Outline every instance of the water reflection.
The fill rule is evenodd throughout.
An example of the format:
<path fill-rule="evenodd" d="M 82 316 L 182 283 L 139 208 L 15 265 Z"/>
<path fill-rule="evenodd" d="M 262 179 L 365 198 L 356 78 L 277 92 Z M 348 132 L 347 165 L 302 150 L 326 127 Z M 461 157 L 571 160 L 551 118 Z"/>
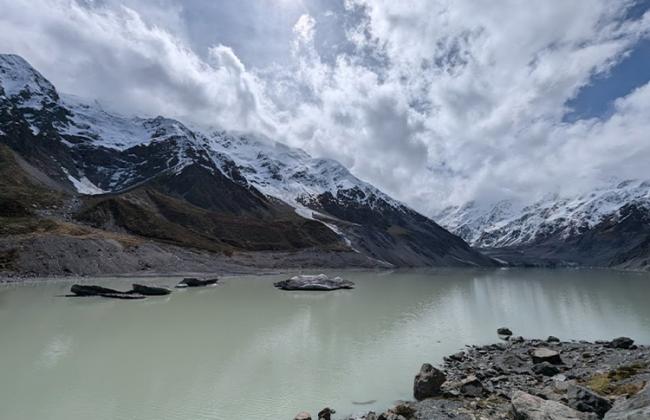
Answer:
<path fill-rule="evenodd" d="M 346 276 L 357 283 L 357 289 L 330 293 L 280 292 L 271 286 L 279 277 L 246 277 L 226 280 L 221 287 L 180 291 L 164 297 L 134 302 L 97 299 L 67 299 L 55 297 L 70 286 L 66 283 L 0 287 L 0 372 L 1 418 L 20 420 L 38 418 L 61 419 L 167 419 L 290 418 L 303 408 L 315 412 L 329 404 L 342 414 L 385 408 L 398 398 L 409 398 L 413 375 L 423 361 L 438 363 L 444 355 L 457 351 L 467 343 L 493 343 L 497 326 L 510 326 L 518 335 L 537 336 L 557 335 L 564 338 L 597 339 L 629 334 L 640 342 L 650 343 L 650 309 L 646 303 L 650 284 L 648 275 L 605 271 L 481 270 L 432 270 L 428 271 L 350 272 Z M 162 278 L 151 281 L 172 287 L 178 279 Z M 108 279 L 109 287 L 123 287 L 125 280 Z M 361 407 L 353 402 L 369 402 Z"/>

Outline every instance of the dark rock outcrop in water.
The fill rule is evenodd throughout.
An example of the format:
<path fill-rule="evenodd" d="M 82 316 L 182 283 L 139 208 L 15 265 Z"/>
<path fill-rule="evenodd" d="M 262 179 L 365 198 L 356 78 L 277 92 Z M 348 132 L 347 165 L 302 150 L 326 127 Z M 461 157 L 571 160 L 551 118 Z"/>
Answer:
<path fill-rule="evenodd" d="M 167 289 L 168 288 L 150 286 L 139 284 L 132 284 L 132 292 L 135 293 L 147 296 L 158 296 L 171 294 L 171 290 Z"/>
<path fill-rule="evenodd" d="M 509 328 L 505 327 L 502 327 L 497 329 L 497 334 L 501 336 L 508 337 L 512 336 L 513 333 L 512 332 Z"/>
<path fill-rule="evenodd" d="M 329 291 L 341 289 L 354 289 L 354 283 L 350 281 L 341 279 L 340 277 L 330 278 L 323 274 L 318 275 L 305 275 L 295 276 L 289 279 L 274 283 L 274 286 L 282 290 L 295 291 Z"/>
<path fill-rule="evenodd" d="M 124 293 L 113 289 L 107 288 L 99 286 L 93 285 L 85 285 L 75 284 L 71 286 L 71 291 L 74 295 L 79 296 L 100 296 L 104 294 L 111 294 Z"/>
<path fill-rule="evenodd" d="M 142 299 L 146 296 L 142 294 L 132 292 L 134 291 L 124 292 L 117 290 L 94 285 L 86 285 L 74 284 L 71 288 L 72 296 L 85 297 L 96 296 L 108 298 L 131 300 L 138 299 Z"/>
<path fill-rule="evenodd" d="M 471 420 L 479 419 L 576 420 L 623 420 L 650 419 L 650 346 L 632 345 L 632 339 L 594 342 L 522 339 L 483 346 L 469 346 L 465 351 L 446 357 L 439 370 L 426 363 L 416 377 L 416 385 L 435 371 L 443 382 L 427 388 L 426 392 L 415 396 L 425 398 L 419 401 L 403 402 L 381 414 L 369 413 L 349 419 L 384 420 L 405 420 L 444 419 Z M 541 349 L 557 363 L 556 352 L 561 364 L 551 364 L 546 360 L 535 364 L 531 355 Z"/>
<path fill-rule="evenodd" d="M 217 284 L 218 280 L 217 278 L 211 279 L 186 278 L 185 278 L 180 282 L 176 286 L 176 288 L 197 287 L 202 287 L 210 285 L 214 285 Z"/>

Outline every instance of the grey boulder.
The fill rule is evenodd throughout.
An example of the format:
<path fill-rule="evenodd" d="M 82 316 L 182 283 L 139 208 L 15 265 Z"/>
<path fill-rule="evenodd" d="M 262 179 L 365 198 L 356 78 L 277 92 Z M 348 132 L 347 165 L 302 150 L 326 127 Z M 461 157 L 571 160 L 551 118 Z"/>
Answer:
<path fill-rule="evenodd" d="M 567 395 L 569 406 L 581 412 L 591 412 L 596 414 L 600 419 L 612 408 L 612 404 L 606 399 L 602 397 L 590 390 L 578 385 L 571 384 L 568 388 Z"/>
<path fill-rule="evenodd" d="M 329 291 L 341 289 L 354 289 L 354 283 L 337 277 L 331 279 L 327 276 L 323 274 L 319 275 L 303 275 L 295 276 L 289 279 L 274 283 L 274 286 L 282 290 L 322 291 Z"/>
<path fill-rule="evenodd" d="M 535 364 L 546 362 L 555 365 L 562 364 L 562 361 L 559 352 L 546 348 L 538 348 L 532 351 L 532 359 Z"/>
<path fill-rule="evenodd" d="M 635 395 L 630 397 L 627 399 L 616 403 L 611 410 L 606 413 L 604 420 L 629 420 L 650 419 L 650 385 L 646 385 L 644 389 Z"/>
<path fill-rule="evenodd" d="M 550 400 L 545 400 L 539 397 L 531 395 L 519 390 L 515 390 L 511 398 L 512 412 L 515 420 L 584 420 L 590 417 L 558 402 Z"/>

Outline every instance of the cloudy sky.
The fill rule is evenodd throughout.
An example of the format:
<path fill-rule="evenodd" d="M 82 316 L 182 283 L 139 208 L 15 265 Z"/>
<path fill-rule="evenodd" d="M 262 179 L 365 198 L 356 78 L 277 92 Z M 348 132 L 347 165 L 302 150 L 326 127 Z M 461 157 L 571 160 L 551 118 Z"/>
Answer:
<path fill-rule="evenodd" d="M 145 115 L 167 115 L 190 123 L 259 132 L 317 155 L 337 159 L 358 175 L 427 214 L 444 205 L 475 199 L 485 202 L 514 196 L 526 200 L 552 191 L 571 192 L 610 182 L 614 178 L 650 178 L 650 0 L 546 0 L 539 2 L 517 0 L 93 0 L 0 0 L 0 52 L 18 53 L 27 59 L 62 91 L 100 100 L 108 107 Z"/>

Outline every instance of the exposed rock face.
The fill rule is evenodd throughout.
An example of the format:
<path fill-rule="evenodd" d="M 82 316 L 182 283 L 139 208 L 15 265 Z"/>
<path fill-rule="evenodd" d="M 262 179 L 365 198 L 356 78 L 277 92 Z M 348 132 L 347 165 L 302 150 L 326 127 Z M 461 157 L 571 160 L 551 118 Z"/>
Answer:
<path fill-rule="evenodd" d="M 546 348 L 540 348 L 533 350 L 532 355 L 533 363 L 542 363 L 546 362 L 554 365 L 563 364 L 559 353 L 560 352 Z"/>
<path fill-rule="evenodd" d="M 560 403 L 543 399 L 526 393 L 522 391 L 514 391 L 512 398 L 512 409 L 515 420 L 584 420 L 585 418 L 581 413 Z"/>
<path fill-rule="evenodd" d="M 414 383 L 414 397 L 416 400 L 420 400 L 441 395 L 441 386 L 446 380 L 445 374 L 440 370 L 427 363 L 422 365 L 420 372 L 416 375 Z"/>
<path fill-rule="evenodd" d="M 572 384 L 568 386 L 567 397 L 570 407 L 582 412 L 593 412 L 601 418 L 612 408 L 612 404 L 606 399 L 602 397 L 590 390 L 584 387 Z"/>
<path fill-rule="evenodd" d="M 646 385 L 644 389 L 635 395 L 626 400 L 623 400 L 615 404 L 613 408 L 605 415 L 604 420 L 635 420 L 650 419 L 650 385 Z"/>
<path fill-rule="evenodd" d="M 166 295 L 171 294 L 171 290 L 167 289 L 168 288 L 150 286 L 139 284 L 132 284 L 132 292 L 147 296 L 155 296 Z"/>
<path fill-rule="evenodd" d="M 350 281 L 341 279 L 340 277 L 330 278 L 323 274 L 318 275 L 305 275 L 295 276 L 287 280 L 274 283 L 274 286 L 282 290 L 322 291 L 330 291 L 340 289 L 354 289 L 354 283 Z"/>
<path fill-rule="evenodd" d="M 202 287 L 217 284 L 218 279 L 205 279 L 189 278 L 185 278 L 176 285 L 177 288 L 194 287 Z"/>

